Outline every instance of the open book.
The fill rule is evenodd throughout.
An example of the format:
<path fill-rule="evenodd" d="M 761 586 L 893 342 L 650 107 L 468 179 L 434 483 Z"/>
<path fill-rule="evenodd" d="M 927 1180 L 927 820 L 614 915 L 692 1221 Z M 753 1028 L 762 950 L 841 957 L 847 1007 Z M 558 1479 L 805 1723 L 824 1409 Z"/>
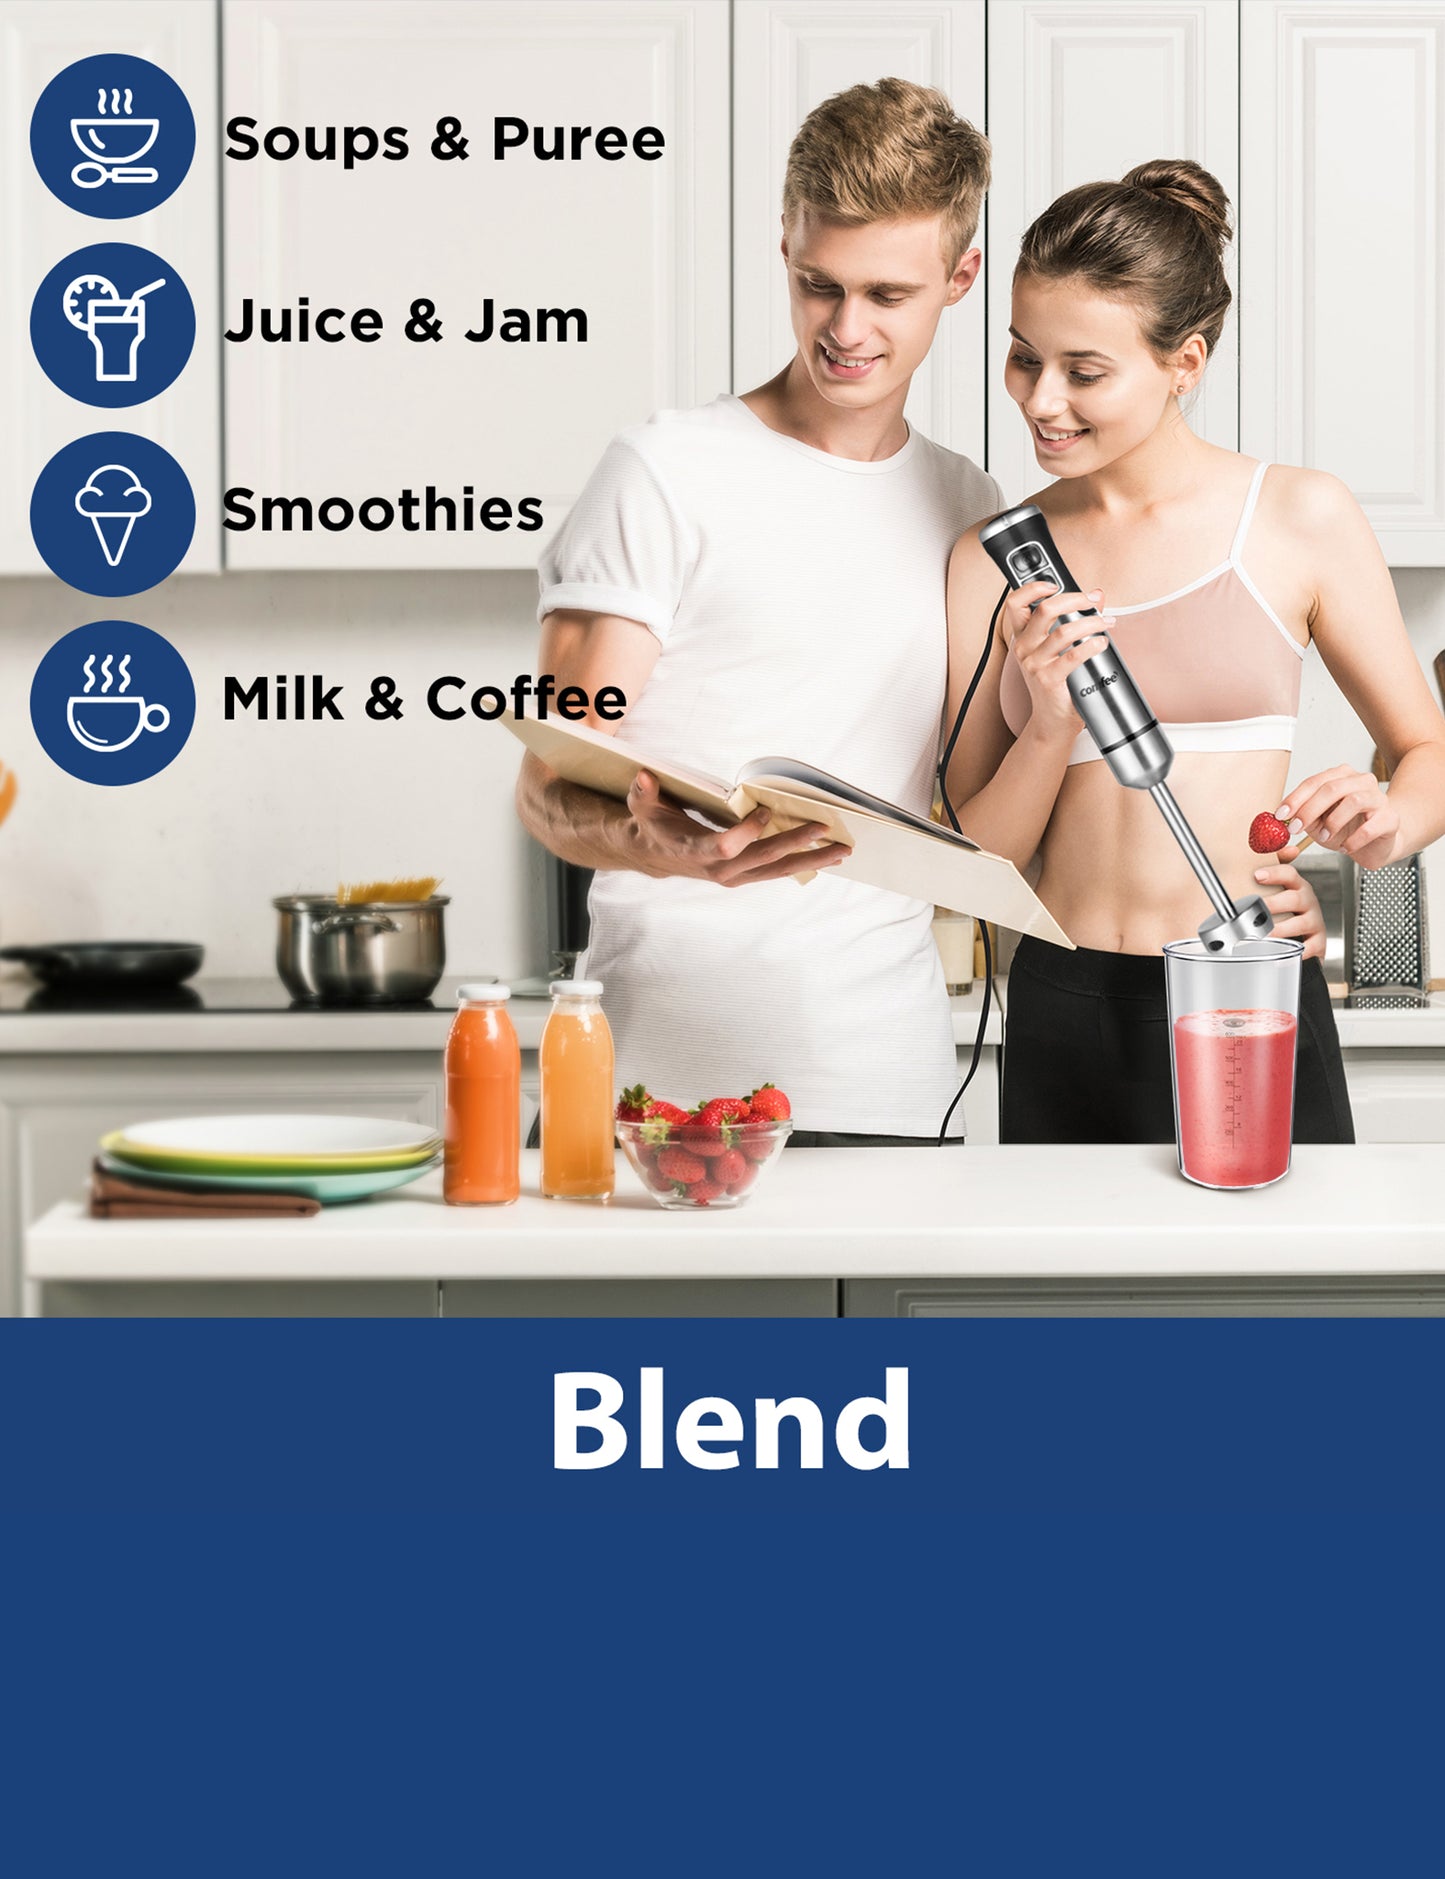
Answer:
<path fill-rule="evenodd" d="M 830 840 L 848 844 L 853 854 L 830 872 L 975 917 L 1072 949 L 1072 943 L 1011 862 L 979 848 L 965 837 L 794 759 L 767 756 L 744 765 L 731 785 L 676 763 L 657 761 L 619 739 L 576 724 L 506 715 L 501 720 L 551 770 L 565 779 L 619 800 L 624 800 L 639 769 L 650 772 L 669 799 L 718 825 L 730 827 L 763 803 L 772 811 L 771 832 L 813 821 L 826 827 Z"/>

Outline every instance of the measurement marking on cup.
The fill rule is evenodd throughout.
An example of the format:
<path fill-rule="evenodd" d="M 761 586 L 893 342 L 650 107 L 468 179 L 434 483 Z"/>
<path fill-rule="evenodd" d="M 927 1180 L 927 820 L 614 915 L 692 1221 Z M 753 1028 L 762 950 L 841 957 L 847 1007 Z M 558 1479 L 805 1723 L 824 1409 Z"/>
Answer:
<path fill-rule="evenodd" d="M 1243 1082 L 1240 1033 L 1246 1028 L 1246 1020 L 1239 1018 L 1226 1018 L 1223 1023 L 1227 1055 L 1224 1082 L 1227 1098 L 1227 1106 L 1224 1122 L 1228 1136 L 1232 1142 L 1242 1124 Z"/>

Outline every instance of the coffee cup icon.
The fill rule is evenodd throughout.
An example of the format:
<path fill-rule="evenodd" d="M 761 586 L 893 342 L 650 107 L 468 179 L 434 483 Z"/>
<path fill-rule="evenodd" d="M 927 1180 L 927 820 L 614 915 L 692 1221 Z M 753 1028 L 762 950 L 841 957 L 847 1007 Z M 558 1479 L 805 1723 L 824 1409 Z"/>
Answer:
<path fill-rule="evenodd" d="M 70 696 L 67 706 L 67 722 L 72 735 L 88 749 L 100 752 L 119 752 L 135 742 L 143 731 L 162 732 L 170 725 L 170 714 L 166 706 L 157 702 L 148 704 L 143 697 L 126 694 L 106 696 L 81 694 Z"/>

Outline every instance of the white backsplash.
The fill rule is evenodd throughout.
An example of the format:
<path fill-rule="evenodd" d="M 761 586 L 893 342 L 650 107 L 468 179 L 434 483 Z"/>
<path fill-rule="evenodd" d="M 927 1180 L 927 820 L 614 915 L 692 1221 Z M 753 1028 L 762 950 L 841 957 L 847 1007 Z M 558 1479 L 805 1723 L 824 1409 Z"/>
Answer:
<path fill-rule="evenodd" d="M 448 910 L 449 970 L 515 976 L 544 968 L 545 918 L 542 868 L 511 807 L 520 748 L 500 726 L 470 719 L 443 724 L 426 713 L 425 692 L 432 678 L 452 673 L 475 685 L 506 682 L 535 663 L 534 577 L 526 573 L 319 574 L 177 578 L 132 601 L 87 600 L 51 578 L 0 581 L 0 759 L 19 773 L 20 797 L 0 836 L 0 943 L 83 938 L 170 938 L 203 940 L 210 976 L 261 976 L 273 971 L 274 894 L 331 891 L 340 879 L 438 873 L 453 900 Z M 104 616 L 135 618 L 170 637 L 188 661 L 198 688 L 197 726 L 181 758 L 149 782 L 110 791 L 69 779 L 41 750 L 28 723 L 28 689 L 39 658 L 64 631 Z M 221 722 L 223 679 L 286 672 L 324 673 L 328 684 L 343 682 L 344 723 Z M 1291 781 L 1343 761 L 1368 769 L 1372 740 L 1311 652 Z M 1445 642 L 1445 570 L 1401 570 L 1394 576 L 1413 642 L 1436 696 L 1431 661 Z M 1435 977 L 1445 976 L 1445 841 L 1427 853 Z M 400 723 L 371 723 L 362 709 L 372 676 L 390 674 L 407 703 Z"/>

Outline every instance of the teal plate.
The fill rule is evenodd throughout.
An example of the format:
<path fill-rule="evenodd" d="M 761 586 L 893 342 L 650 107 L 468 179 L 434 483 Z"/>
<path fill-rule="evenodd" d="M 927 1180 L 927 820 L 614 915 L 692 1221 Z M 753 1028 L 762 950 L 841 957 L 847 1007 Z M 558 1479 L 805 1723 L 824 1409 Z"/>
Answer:
<path fill-rule="evenodd" d="M 267 1192 L 305 1195 L 326 1205 L 356 1201 L 410 1183 L 442 1164 L 440 1154 L 421 1164 L 398 1169 L 363 1171 L 351 1174 L 291 1175 L 229 1175 L 162 1173 L 135 1166 L 112 1154 L 103 1152 L 98 1158 L 103 1169 L 121 1178 L 164 1189 Z"/>

